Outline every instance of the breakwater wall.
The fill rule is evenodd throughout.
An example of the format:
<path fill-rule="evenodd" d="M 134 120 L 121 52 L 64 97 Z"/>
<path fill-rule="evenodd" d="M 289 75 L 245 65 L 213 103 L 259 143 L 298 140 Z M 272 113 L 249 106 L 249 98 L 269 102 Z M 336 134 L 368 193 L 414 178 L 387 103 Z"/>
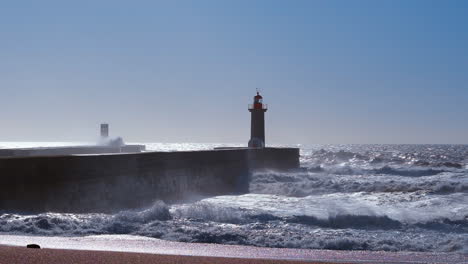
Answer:
<path fill-rule="evenodd" d="M 28 148 L 6 149 L 0 149 L 0 157 L 14 157 L 37 156 L 68 155 L 91 154 L 97 154 L 120 153 L 134 153 L 141 152 L 145 150 L 145 145 L 124 145 L 122 146 L 81 146 L 59 147 Z"/>
<path fill-rule="evenodd" d="M 276 148 L 246 149 L 226 149 L 203 151 L 171 152 L 155 152 L 120 154 L 26 157 L 0 157 L 0 210 L 28 212 L 43 212 L 47 211 L 64 212 L 106 212 L 147 206 L 157 199 L 169 202 L 208 196 L 244 193 L 248 192 L 250 174 L 255 170 L 270 169 L 293 169 L 299 167 L 299 148 Z"/>

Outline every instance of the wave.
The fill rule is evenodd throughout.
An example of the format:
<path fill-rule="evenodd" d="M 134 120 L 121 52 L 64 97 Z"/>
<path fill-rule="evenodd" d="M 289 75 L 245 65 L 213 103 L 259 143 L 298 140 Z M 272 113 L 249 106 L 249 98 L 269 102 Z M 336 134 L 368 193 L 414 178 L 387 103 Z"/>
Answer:
<path fill-rule="evenodd" d="M 358 215 L 341 215 L 330 217 L 326 219 L 322 219 L 312 216 L 303 215 L 299 216 L 295 216 L 291 218 L 287 219 L 287 222 L 293 223 L 297 223 L 321 227 L 342 229 L 345 228 L 356 228 L 369 230 L 370 229 L 397 229 L 402 227 L 402 223 L 398 221 L 391 219 L 387 216 L 380 216 Z"/>
<path fill-rule="evenodd" d="M 467 252 L 467 239 L 463 234 L 468 233 L 468 219 L 434 219 L 426 222 L 408 223 L 393 219 L 388 216 L 343 214 L 323 218 L 307 215 L 281 216 L 263 211 L 224 207 L 204 202 L 170 207 L 161 202 L 156 202 L 152 207 L 138 211 L 124 211 L 113 215 L 99 214 L 78 215 L 74 214 L 56 214 L 26 215 L 4 214 L 0 215 L 0 231 L 6 233 L 42 235 L 60 235 L 65 236 L 107 234 L 132 234 L 184 242 L 213 243 L 275 247 L 348 250 L 355 249 L 394 251 L 398 250 Z"/>
<path fill-rule="evenodd" d="M 422 170 L 414 169 L 398 169 L 387 167 L 371 170 L 354 169 L 349 167 L 319 168 L 315 167 L 311 170 L 308 169 L 294 172 L 278 172 L 274 171 L 260 172 L 253 174 L 251 178 L 250 189 L 250 193 L 281 195 L 295 197 L 303 197 L 311 195 L 327 193 L 377 192 L 407 192 L 426 191 L 432 193 L 443 194 L 456 193 L 460 192 L 464 193 L 468 192 L 468 179 L 464 172 L 449 172 L 441 170 L 427 169 Z"/>
<path fill-rule="evenodd" d="M 225 207 L 206 202 L 198 202 L 191 204 L 178 205 L 174 208 L 169 207 L 161 201 L 157 201 L 152 207 L 142 210 L 123 211 L 113 215 L 103 214 L 70 214 L 48 213 L 36 215 L 0 214 L 0 232 L 20 232 L 36 234 L 47 234 L 48 232 L 64 234 L 75 234 L 75 230 L 83 234 L 131 233 L 145 225 L 154 223 L 186 221 L 205 223 L 210 222 L 242 225 L 255 223 L 264 224 L 271 222 L 281 222 L 328 228 L 340 229 L 351 228 L 368 230 L 373 229 L 399 229 L 411 227 L 416 227 L 441 231 L 451 231 L 455 230 L 468 232 L 468 214 L 463 217 L 458 216 L 452 219 L 441 217 L 430 219 L 421 218 L 419 222 L 405 221 L 394 219 L 386 215 L 376 215 L 371 210 L 368 215 L 358 214 L 340 213 L 326 217 L 320 217 L 312 215 L 279 215 L 261 210 L 254 210 L 231 207 Z M 125 226 L 130 227 L 120 232 L 114 230 Z"/>
<path fill-rule="evenodd" d="M 47 213 L 35 215 L 0 213 L 0 233 L 64 236 L 75 236 L 105 234 L 131 234 L 183 242 L 215 243 L 271 247 L 352 250 L 421 251 L 468 253 L 468 217 L 467 213 L 468 195 L 468 146 L 404 145 L 341 145 L 301 149 L 301 170 L 286 172 L 266 171 L 254 173 L 251 178 L 250 194 L 214 197 L 191 203 L 169 205 L 159 201 L 147 208 L 123 211 L 115 214 L 69 214 Z M 168 149 L 183 147 L 167 144 Z M 203 148 L 209 145 L 197 146 Z"/>
<path fill-rule="evenodd" d="M 227 207 L 219 206 L 208 203 L 200 202 L 192 204 L 186 205 L 173 210 L 173 215 L 179 218 L 188 219 L 208 221 L 224 223 L 236 224 L 240 224 L 248 222 L 251 218 L 251 214 L 246 210 L 238 208 Z"/>
<path fill-rule="evenodd" d="M 446 172 L 452 172 L 449 170 L 438 169 L 430 168 L 425 168 L 417 166 L 413 166 L 396 168 L 386 165 L 379 168 L 367 169 L 359 167 L 355 167 L 347 165 L 331 166 L 321 166 L 314 166 L 301 169 L 308 172 L 317 173 L 343 175 L 381 175 L 381 174 L 397 176 L 416 177 L 432 176 L 440 174 Z"/>
<path fill-rule="evenodd" d="M 431 176 L 439 174 L 447 171 L 442 170 L 430 169 L 398 169 L 392 168 L 389 166 L 385 166 L 379 169 L 368 171 L 371 173 L 379 174 L 394 175 L 401 176 L 414 177 L 418 177 Z"/>
<path fill-rule="evenodd" d="M 384 166 L 380 168 L 372 169 L 365 169 L 357 167 L 345 166 L 330 166 L 328 167 L 317 166 L 305 169 L 309 172 L 323 173 L 341 175 L 379 175 L 381 174 L 397 176 L 416 177 L 432 176 L 446 172 L 451 172 L 447 170 L 435 169 L 431 168 L 429 169 L 417 167 L 403 168 L 395 168 L 388 166 Z"/>
<path fill-rule="evenodd" d="M 354 151 L 341 149 L 336 151 L 321 149 L 313 151 L 302 156 L 302 163 L 311 166 L 347 164 L 350 165 L 365 165 L 369 166 L 390 165 L 407 165 L 423 167 L 443 168 L 452 169 L 463 169 L 466 164 L 465 158 L 468 154 L 468 149 L 461 146 L 453 149 L 449 148 L 442 148 L 435 151 L 435 147 L 426 147 L 422 145 L 416 146 L 403 146 L 399 145 L 391 147 L 390 146 L 366 145 L 352 147 Z M 350 146 L 345 147 L 350 148 Z"/>

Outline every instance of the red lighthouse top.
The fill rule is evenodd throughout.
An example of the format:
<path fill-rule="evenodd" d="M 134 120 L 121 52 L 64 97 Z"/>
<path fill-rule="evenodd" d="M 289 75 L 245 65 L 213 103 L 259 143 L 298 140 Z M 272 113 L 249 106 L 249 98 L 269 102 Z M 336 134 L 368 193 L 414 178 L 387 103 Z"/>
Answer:
<path fill-rule="evenodd" d="M 259 93 L 257 90 L 257 94 L 258 95 L 254 96 L 253 104 L 251 105 L 249 105 L 249 110 L 258 109 L 266 110 L 267 109 L 267 105 L 265 104 L 263 104 L 263 98 Z"/>
<path fill-rule="evenodd" d="M 254 96 L 254 105 L 256 104 L 260 104 L 261 106 L 263 99 L 263 98 L 259 93 L 257 90 L 257 94 L 258 95 Z"/>

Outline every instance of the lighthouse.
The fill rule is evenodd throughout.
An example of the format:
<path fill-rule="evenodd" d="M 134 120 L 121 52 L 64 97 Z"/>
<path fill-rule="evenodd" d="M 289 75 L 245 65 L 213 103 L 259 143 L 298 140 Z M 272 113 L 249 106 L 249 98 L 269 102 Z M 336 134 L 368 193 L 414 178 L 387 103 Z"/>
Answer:
<path fill-rule="evenodd" d="M 104 123 L 100 125 L 101 138 L 108 138 L 109 134 L 109 124 Z"/>
<path fill-rule="evenodd" d="M 248 109 L 251 114 L 251 137 L 248 143 L 248 147 L 261 148 L 265 146 L 265 121 L 264 117 L 267 110 L 267 105 L 263 103 L 263 98 L 257 90 L 257 94 L 254 98 L 253 103 L 249 105 Z"/>

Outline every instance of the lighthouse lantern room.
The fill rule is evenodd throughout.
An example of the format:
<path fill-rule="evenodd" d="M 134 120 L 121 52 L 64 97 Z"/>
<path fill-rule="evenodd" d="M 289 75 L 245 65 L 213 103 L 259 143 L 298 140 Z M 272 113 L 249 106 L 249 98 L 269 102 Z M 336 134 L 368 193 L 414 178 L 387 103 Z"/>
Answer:
<path fill-rule="evenodd" d="M 257 90 L 257 93 L 254 97 L 253 104 L 249 105 L 249 110 L 251 113 L 251 137 L 248 143 L 248 147 L 257 148 L 261 148 L 265 147 L 265 125 L 264 116 L 267 109 L 267 105 L 263 103 L 263 98 Z"/>

